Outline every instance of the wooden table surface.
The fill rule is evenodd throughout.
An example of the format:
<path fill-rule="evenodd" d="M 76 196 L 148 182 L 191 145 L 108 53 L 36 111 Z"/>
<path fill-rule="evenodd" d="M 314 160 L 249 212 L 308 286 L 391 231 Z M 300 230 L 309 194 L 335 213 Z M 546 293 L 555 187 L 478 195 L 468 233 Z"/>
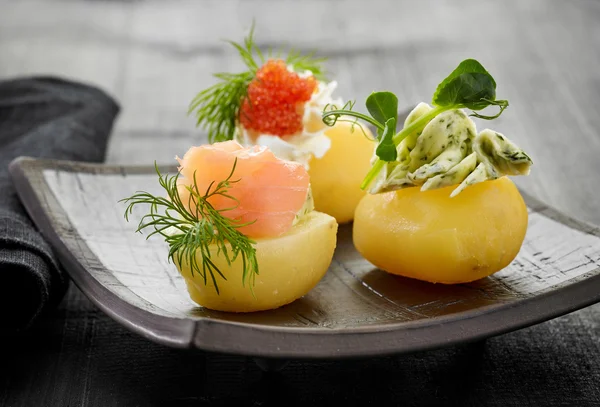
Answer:
<path fill-rule="evenodd" d="M 477 122 L 481 128 L 489 126 L 507 135 L 530 153 L 535 163 L 530 176 L 516 179 L 518 185 L 562 212 L 600 225 L 600 111 L 600 2 L 589 0 L 476 1 L 308 0 L 300 2 L 267 0 L 160 1 L 0 0 L 0 78 L 37 74 L 57 75 L 98 85 L 117 99 L 123 108 L 109 147 L 108 162 L 127 164 L 172 163 L 174 156 L 203 141 L 202 133 L 194 128 L 194 120 L 186 115 L 187 105 L 196 92 L 212 84 L 211 72 L 241 69 L 235 53 L 221 39 L 240 40 L 254 17 L 257 24 L 257 40 L 263 46 L 279 47 L 289 44 L 301 50 L 317 49 L 328 58 L 327 68 L 339 82 L 339 95 L 362 104 L 372 90 L 393 90 L 399 97 L 401 106 L 409 107 L 420 101 L 429 101 L 437 83 L 464 58 L 472 57 L 480 60 L 498 81 L 498 97 L 510 100 L 510 108 L 494 123 Z M 165 405 L 214 403 L 282 404 L 293 390 L 306 392 L 308 401 L 313 386 L 330 386 L 333 400 L 343 400 L 358 383 L 379 383 L 373 376 L 393 377 L 398 367 L 435 359 L 435 354 L 361 362 L 294 363 L 294 384 L 283 376 L 262 375 L 251 360 L 225 355 L 192 354 L 155 345 L 125 330 L 98 310 L 73 286 L 58 310 L 25 339 L 0 350 L 0 391 L 0 403 L 9 406 L 57 405 L 70 406 Z M 426 405 L 450 388 L 424 379 L 421 393 L 411 393 L 411 405 Z M 600 305 L 577 312 L 580 322 L 594 332 L 600 330 Z M 480 394 L 456 403 L 463 405 L 496 405 L 492 399 Z M 347 398 L 356 402 L 391 401 L 381 394 L 369 399 Z M 562 318 L 558 318 L 537 329 L 559 329 Z M 533 399 L 521 400 L 521 406 L 544 398 L 532 388 Z M 600 383 L 600 367 L 594 366 L 588 376 Z M 499 361 L 488 360 L 483 368 L 492 369 Z M 447 367 L 449 375 L 462 372 L 459 367 Z M 527 330 L 508 335 L 527 335 Z"/>

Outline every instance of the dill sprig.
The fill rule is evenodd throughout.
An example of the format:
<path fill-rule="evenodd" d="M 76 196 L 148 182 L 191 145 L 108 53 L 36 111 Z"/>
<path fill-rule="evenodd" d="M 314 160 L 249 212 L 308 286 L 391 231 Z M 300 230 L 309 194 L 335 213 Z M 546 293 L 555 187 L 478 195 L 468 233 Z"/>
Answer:
<path fill-rule="evenodd" d="M 304 55 L 293 49 L 288 50 L 288 54 L 284 59 L 280 54 L 274 55 L 270 49 L 265 56 L 254 40 L 254 23 L 242 44 L 231 41 L 226 41 L 237 50 L 248 70 L 240 73 L 217 73 L 213 75 L 220 81 L 197 94 L 190 104 L 188 114 L 195 114 L 197 121 L 196 127 L 201 127 L 207 131 L 209 143 L 231 140 L 234 138 L 242 104 L 247 95 L 247 87 L 255 77 L 258 70 L 270 58 L 282 59 L 296 71 L 311 71 L 314 77 L 320 80 L 324 80 L 325 72 L 322 65 L 326 58 L 315 57 L 314 53 Z"/>
<path fill-rule="evenodd" d="M 287 64 L 292 66 L 295 71 L 310 71 L 315 78 L 319 80 L 325 80 L 326 73 L 322 65 L 327 59 L 323 57 L 316 57 L 314 52 L 304 55 L 293 49 L 289 51 L 285 60 Z"/>
<path fill-rule="evenodd" d="M 228 279 L 213 261 L 210 246 L 217 245 L 217 256 L 222 255 L 229 265 L 240 256 L 242 263 L 242 284 L 245 285 L 248 281 L 251 291 L 255 283 L 255 277 L 259 272 L 254 241 L 237 230 L 249 223 L 240 223 L 225 217 L 222 213 L 236 208 L 217 209 L 208 201 L 211 197 L 219 195 L 237 201 L 234 197 L 228 194 L 229 188 L 240 180 L 231 180 L 237 164 L 237 158 L 230 173 L 226 179 L 217 183 L 213 181 L 204 193 L 199 190 L 194 172 L 193 184 L 184 186 L 191 193 L 186 207 L 180 198 L 177 181 L 180 173 L 172 176 L 163 175 L 155 164 L 161 187 L 166 191 L 168 198 L 153 195 L 144 191 L 139 191 L 130 197 L 120 201 L 128 204 L 124 215 L 128 222 L 135 205 L 145 204 L 149 205 L 149 212 L 141 218 L 136 233 L 148 228 L 154 229 L 146 238 L 157 234 L 162 235 L 169 246 L 168 256 L 170 261 L 176 260 L 181 267 L 186 262 L 190 265 L 192 274 L 197 273 L 203 278 L 205 285 L 209 275 L 217 292 L 219 291 L 216 274 L 224 280 Z M 197 257 L 201 258 L 200 265 Z"/>

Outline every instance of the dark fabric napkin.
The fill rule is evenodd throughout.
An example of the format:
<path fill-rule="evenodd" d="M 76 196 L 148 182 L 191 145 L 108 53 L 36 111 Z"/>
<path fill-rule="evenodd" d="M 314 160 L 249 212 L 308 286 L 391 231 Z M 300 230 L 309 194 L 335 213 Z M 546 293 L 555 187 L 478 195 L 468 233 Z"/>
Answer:
<path fill-rule="evenodd" d="M 95 88 L 54 78 L 40 77 L 0 81 L 0 314 L 2 318 L 0 333 L 14 333 L 26 329 L 47 309 L 55 305 L 63 297 L 68 281 L 50 247 L 31 222 L 17 196 L 8 172 L 8 164 L 17 156 L 26 156 L 99 162 L 104 160 L 108 138 L 119 107 L 109 96 Z"/>

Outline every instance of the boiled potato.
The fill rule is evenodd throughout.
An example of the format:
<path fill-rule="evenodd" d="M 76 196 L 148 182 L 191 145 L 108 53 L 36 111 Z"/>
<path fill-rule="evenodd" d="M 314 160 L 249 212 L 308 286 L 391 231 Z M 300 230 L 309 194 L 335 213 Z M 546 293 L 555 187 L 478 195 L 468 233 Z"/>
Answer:
<path fill-rule="evenodd" d="M 390 273 L 431 282 L 450 284 L 469 282 L 483 278 L 504 268 L 514 259 L 519 251 L 525 236 L 528 220 L 527 208 L 519 192 L 511 180 L 503 177 L 496 180 L 484 182 L 468 187 L 455 197 L 449 198 L 454 186 L 422 192 L 416 187 L 374 195 L 366 195 L 357 207 L 354 224 L 353 237 L 356 248 L 369 262 Z"/>
<path fill-rule="evenodd" d="M 319 159 L 313 157 L 309 162 L 309 172 L 316 210 L 326 213 L 336 218 L 338 223 L 344 223 L 352 221 L 357 204 L 366 193 L 359 186 L 370 168 L 370 161 L 375 146 L 371 132 L 364 125 L 365 135 L 357 125 L 352 132 L 351 123 L 338 121 L 335 126 L 327 130 L 325 134 L 331 139 L 331 147 L 323 157 Z"/>
<path fill-rule="evenodd" d="M 236 312 L 248 312 L 272 309 L 288 304 L 308 293 L 322 278 L 330 265 L 336 245 L 337 224 L 334 217 L 314 211 L 308 214 L 289 231 L 280 237 L 256 239 L 256 251 L 259 268 L 253 296 L 248 286 L 242 286 L 242 264 L 239 258 L 229 266 L 223 256 L 216 255 L 216 247 L 211 251 L 213 263 L 228 277 L 226 281 L 217 276 L 220 294 L 217 293 L 209 277 L 205 286 L 203 278 L 197 273 L 192 276 L 189 264 L 176 265 L 185 280 L 192 300 L 200 305 L 213 310 Z"/>

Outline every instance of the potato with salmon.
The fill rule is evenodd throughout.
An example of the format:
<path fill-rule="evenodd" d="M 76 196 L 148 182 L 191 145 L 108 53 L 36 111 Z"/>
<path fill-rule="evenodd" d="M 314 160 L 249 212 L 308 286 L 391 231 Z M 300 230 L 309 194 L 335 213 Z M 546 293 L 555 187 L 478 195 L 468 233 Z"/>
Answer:
<path fill-rule="evenodd" d="M 259 145 L 268 147 L 277 157 L 302 164 L 307 169 L 310 176 L 315 208 L 332 216 L 340 223 L 352 222 L 356 206 L 365 193 L 359 186 L 364 172 L 368 170 L 374 146 L 368 129 L 359 132 L 353 125 L 340 121 L 330 128 L 321 120 L 322 111 L 329 106 L 343 106 L 341 99 L 332 97 L 338 85 L 335 81 L 326 82 L 321 59 L 292 52 L 285 58 L 265 58 L 255 43 L 252 30 L 242 44 L 232 43 L 240 53 L 247 70 L 238 74 L 218 74 L 219 82 L 199 93 L 192 101 L 189 110 L 197 117 L 197 125 L 207 131 L 209 142 L 235 140 L 245 146 Z"/>
<path fill-rule="evenodd" d="M 250 312 L 274 309 L 290 303 L 303 296 L 316 286 L 325 274 L 331 262 L 336 242 L 337 225 L 334 219 L 328 215 L 315 211 L 311 211 L 285 233 L 275 237 L 256 239 L 255 248 L 259 273 L 254 278 L 252 291 L 239 277 L 243 274 L 243 262 L 238 259 L 229 264 L 226 258 L 218 255 L 216 245 L 210 248 L 215 266 L 221 270 L 227 270 L 228 281 L 218 283 L 218 293 L 214 284 L 210 279 L 206 284 L 201 276 L 193 272 L 188 261 L 175 262 L 186 283 L 191 299 L 200 305 L 213 310 L 236 312 Z"/>
<path fill-rule="evenodd" d="M 301 164 L 278 159 L 267 147 L 256 146 L 245 148 L 234 140 L 190 148 L 179 162 L 179 174 L 171 177 L 159 174 L 159 182 L 167 192 L 168 199 L 141 192 L 125 200 L 128 204 L 126 214 L 130 215 L 134 206 L 141 204 L 150 204 L 150 212 L 141 219 L 138 230 L 149 228 L 153 234 L 162 234 L 170 248 L 169 255 L 185 280 L 191 299 L 201 306 L 214 310 L 234 312 L 250 312 L 272 309 L 288 304 L 308 293 L 322 278 L 330 265 L 336 245 L 337 223 L 333 217 L 314 210 L 308 173 Z"/>

